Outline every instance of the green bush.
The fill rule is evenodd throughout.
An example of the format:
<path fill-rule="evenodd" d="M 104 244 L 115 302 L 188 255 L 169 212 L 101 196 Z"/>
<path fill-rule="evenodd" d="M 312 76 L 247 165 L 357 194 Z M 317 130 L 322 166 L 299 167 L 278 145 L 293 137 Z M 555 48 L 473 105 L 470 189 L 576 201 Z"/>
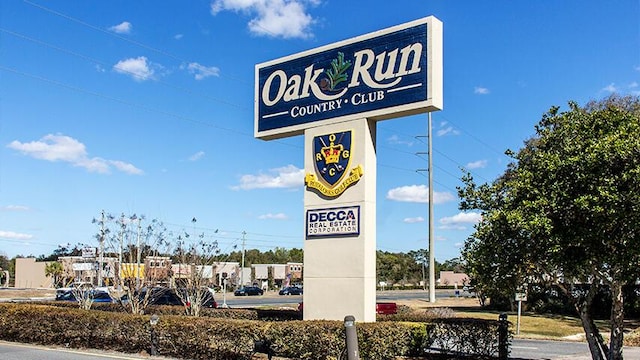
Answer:
<path fill-rule="evenodd" d="M 178 358 L 199 359 L 251 359 L 255 340 L 268 340 L 278 356 L 295 359 L 313 360 L 338 359 L 345 348 L 345 329 L 342 321 L 304 321 L 300 320 L 278 321 L 259 320 L 259 311 L 246 309 L 206 309 L 205 316 L 196 318 L 182 315 L 180 307 L 163 306 L 151 309 L 161 317 L 154 330 L 158 339 L 157 348 L 160 355 Z M 147 351 L 151 345 L 151 328 L 148 315 L 132 315 L 108 304 L 101 304 L 90 310 L 80 310 L 77 306 L 33 304 L 0 304 L 0 339 L 8 341 L 66 346 L 74 348 L 91 348 L 136 353 Z M 372 360 L 393 359 L 398 356 L 429 356 L 429 347 L 439 346 L 443 353 L 493 355 L 497 348 L 495 327 L 497 322 L 462 319 L 432 319 L 410 322 L 406 320 L 356 324 L 361 358 Z M 268 318 L 281 320 L 294 314 L 279 315 L 270 312 Z"/>

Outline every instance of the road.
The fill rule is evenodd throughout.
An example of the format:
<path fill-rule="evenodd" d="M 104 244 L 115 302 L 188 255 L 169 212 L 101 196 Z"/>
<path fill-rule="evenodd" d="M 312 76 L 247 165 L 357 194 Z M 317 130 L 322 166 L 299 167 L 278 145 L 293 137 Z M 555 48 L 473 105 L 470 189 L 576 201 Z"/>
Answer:
<path fill-rule="evenodd" d="M 105 359 L 132 360 L 151 359 L 147 356 L 91 350 L 78 350 L 40 346 L 27 344 L 20 344 L 0 341 L 0 359 L 7 360 L 86 360 Z M 510 358 L 516 360 L 587 360 L 591 359 L 586 343 L 565 342 L 534 340 L 514 340 Z M 631 348 L 625 348 L 624 353 L 626 359 L 640 359 L 640 348 L 635 347 Z M 172 358 L 160 357 L 153 357 L 153 359 L 164 360 L 177 360 Z"/>
<path fill-rule="evenodd" d="M 43 359 L 52 360 L 71 360 L 112 359 L 129 360 L 150 359 L 147 357 L 141 357 L 133 355 L 116 353 L 110 353 L 103 351 L 76 350 L 71 349 L 47 347 L 27 344 L 20 344 L 0 341 L 0 359 L 7 360 L 39 360 Z"/>
<path fill-rule="evenodd" d="M 586 343 L 578 342 L 546 341 L 522 339 L 514 339 L 512 343 L 510 356 L 513 358 L 522 359 L 553 359 L 570 358 L 570 356 L 589 355 L 589 350 Z"/>
<path fill-rule="evenodd" d="M 234 308 L 265 306 L 284 305 L 296 307 L 302 300 L 302 296 L 297 295 L 285 296 L 281 296 L 276 293 L 271 292 L 261 296 L 235 296 L 232 294 L 227 294 L 225 298 L 219 293 L 216 294 L 216 300 L 220 306 L 226 301 L 227 306 Z M 428 292 L 420 290 L 411 291 L 410 289 L 405 291 L 378 291 L 376 297 L 379 302 L 403 300 L 424 299 L 428 299 Z M 436 298 L 447 298 L 455 296 L 454 290 L 436 290 Z M 463 295 L 464 293 L 460 291 Z"/>

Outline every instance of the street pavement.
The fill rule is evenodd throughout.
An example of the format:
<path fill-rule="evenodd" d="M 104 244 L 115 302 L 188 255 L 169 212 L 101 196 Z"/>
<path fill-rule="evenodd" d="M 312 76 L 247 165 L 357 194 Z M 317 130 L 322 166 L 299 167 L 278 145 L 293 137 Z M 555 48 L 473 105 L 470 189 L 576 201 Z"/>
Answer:
<path fill-rule="evenodd" d="M 510 359 L 527 360 L 540 360 L 544 359 L 555 360 L 583 360 L 592 359 L 586 342 L 568 341 L 534 340 L 518 338 L 512 341 Z M 625 347 L 623 351 L 625 359 L 640 359 L 640 347 Z"/>
<path fill-rule="evenodd" d="M 7 360 L 34 360 L 38 359 L 61 360 L 86 360 L 100 358 L 126 360 L 152 359 L 165 360 L 179 360 L 173 358 L 158 356 L 151 357 L 147 354 L 127 354 L 101 350 L 85 349 L 72 349 L 61 347 L 33 345 L 0 341 L 0 359 Z M 538 340 L 516 340 L 512 349 L 510 359 L 517 360 L 592 360 L 585 343 L 573 343 Z M 624 358 L 629 360 L 640 359 L 640 347 L 624 347 Z M 267 359 L 265 354 L 254 354 L 253 359 Z M 274 360 L 286 360 L 276 356 Z"/>

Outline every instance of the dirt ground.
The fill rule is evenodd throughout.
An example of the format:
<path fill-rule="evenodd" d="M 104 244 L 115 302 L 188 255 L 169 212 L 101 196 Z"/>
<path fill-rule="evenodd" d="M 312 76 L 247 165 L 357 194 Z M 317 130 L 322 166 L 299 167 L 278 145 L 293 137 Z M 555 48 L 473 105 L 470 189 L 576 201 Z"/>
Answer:
<path fill-rule="evenodd" d="M 0 298 L 4 299 L 25 298 L 50 297 L 55 297 L 55 289 L 20 289 L 2 288 L 0 291 Z"/>

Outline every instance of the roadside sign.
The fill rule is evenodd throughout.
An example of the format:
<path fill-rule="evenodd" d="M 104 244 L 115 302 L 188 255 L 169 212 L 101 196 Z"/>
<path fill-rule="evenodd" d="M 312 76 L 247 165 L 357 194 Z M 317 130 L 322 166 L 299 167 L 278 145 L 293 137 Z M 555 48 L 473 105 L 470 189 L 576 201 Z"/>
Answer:
<path fill-rule="evenodd" d="M 86 247 L 82 249 L 82 257 L 85 258 L 91 258 L 95 257 L 96 253 L 96 248 L 90 247 Z"/>
<path fill-rule="evenodd" d="M 526 302 L 527 300 L 527 294 L 522 292 L 515 294 L 515 301 L 522 301 Z"/>

